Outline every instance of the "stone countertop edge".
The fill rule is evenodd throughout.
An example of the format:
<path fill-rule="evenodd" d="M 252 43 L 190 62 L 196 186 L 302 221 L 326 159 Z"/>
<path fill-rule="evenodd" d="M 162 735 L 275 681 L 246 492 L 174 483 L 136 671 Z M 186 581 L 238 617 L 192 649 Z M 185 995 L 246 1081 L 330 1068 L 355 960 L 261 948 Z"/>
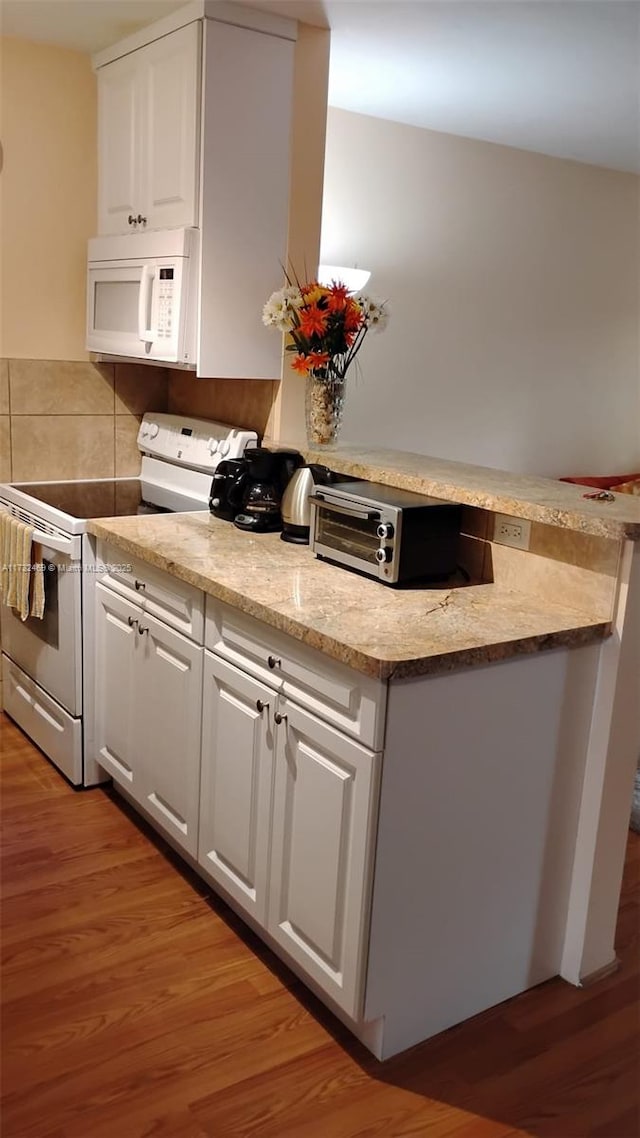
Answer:
<path fill-rule="evenodd" d="M 381 681 L 441 674 L 500 661 L 553 648 L 572 647 L 598 642 L 611 634 L 610 622 L 588 618 L 586 613 L 575 612 L 575 626 L 519 636 L 455 649 L 450 651 L 438 649 L 423 656 L 408 655 L 401 659 L 386 658 L 374 653 L 369 654 L 346 639 L 341 640 L 304 622 L 284 613 L 264 602 L 254 600 L 245 592 L 239 592 L 197 567 L 200 558 L 187 555 L 181 559 L 159 552 L 137 533 L 134 537 L 121 533 L 115 527 L 134 520 L 137 524 L 159 520 L 155 518 L 95 519 L 88 523 L 89 532 L 126 553 L 178 578 L 222 602 L 296 639 L 365 675 Z M 190 515 L 162 515 L 163 520 L 201 518 L 200 514 Z"/>
<path fill-rule="evenodd" d="M 614 500 L 610 502 L 584 499 L 584 494 L 591 492 L 589 487 L 540 476 L 515 474 L 507 471 L 383 448 L 363 448 L 343 442 L 330 449 L 313 449 L 305 443 L 292 443 L 290 448 L 299 450 L 307 462 L 320 463 L 356 479 L 364 479 L 542 523 L 606 538 L 640 540 L 640 496 L 614 493 Z M 266 439 L 263 445 L 284 448 L 290 444 Z"/>

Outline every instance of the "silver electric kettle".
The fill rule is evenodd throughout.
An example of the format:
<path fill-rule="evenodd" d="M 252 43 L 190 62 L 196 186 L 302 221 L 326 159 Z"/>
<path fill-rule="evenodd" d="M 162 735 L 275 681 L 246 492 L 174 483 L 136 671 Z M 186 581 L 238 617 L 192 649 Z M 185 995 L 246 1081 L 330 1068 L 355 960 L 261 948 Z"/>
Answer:
<path fill-rule="evenodd" d="M 326 485 L 334 480 L 334 474 L 328 467 L 317 464 L 308 464 L 300 467 L 294 472 L 285 489 L 281 503 L 281 511 L 283 526 L 281 537 L 284 541 L 300 544 L 308 544 L 310 532 L 310 515 L 309 496 L 317 485 Z"/>

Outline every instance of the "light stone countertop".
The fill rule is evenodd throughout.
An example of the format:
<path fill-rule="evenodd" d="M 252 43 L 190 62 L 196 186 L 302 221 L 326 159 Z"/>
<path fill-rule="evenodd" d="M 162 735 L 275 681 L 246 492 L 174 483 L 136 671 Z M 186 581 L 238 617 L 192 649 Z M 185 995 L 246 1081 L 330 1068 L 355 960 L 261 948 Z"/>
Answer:
<path fill-rule="evenodd" d="M 102 519 L 88 522 L 88 531 L 131 556 L 143 560 L 365 674 L 382 679 L 440 673 L 554 647 L 579 645 L 602 639 L 611 631 L 608 623 L 583 612 L 509 590 L 494 583 L 397 589 L 318 560 L 307 547 L 284 543 L 278 534 L 248 534 L 206 512 Z"/>
<path fill-rule="evenodd" d="M 613 502 L 586 500 L 583 494 L 593 492 L 592 488 L 531 475 L 525 475 L 405 452 L 379 448 L 361 448 L 344 442 L 329 450 L 314 450 L 305 444 L 291 444 L 304 455 L 306 461 L 327 465 L 341 474 L 381 483 L 543 523 L 607 538 L 640 540 L 640 496 L 614 492 Z"/>

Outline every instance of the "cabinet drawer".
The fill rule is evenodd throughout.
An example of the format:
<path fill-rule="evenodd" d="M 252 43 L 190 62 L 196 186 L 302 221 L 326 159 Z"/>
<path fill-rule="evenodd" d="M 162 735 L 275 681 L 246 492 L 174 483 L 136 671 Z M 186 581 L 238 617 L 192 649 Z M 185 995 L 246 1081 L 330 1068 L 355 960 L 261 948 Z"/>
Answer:
<path fill-rule="evenodd" d="M 360 673 L 287 635 L 212 598 L 207 597 L 205 639 L 207 648 L 292 699 L 300 706 L 377 751 L 383 748 L 387 685 Z"/>
<path fill-rule="evenodd" d="M 157 617 L 173 628 L 197 643 L 202 645 L 204 636 L 204 594 L 194 586 L 182 581 L 103 542 L 98 542 L 98 563 L 105 570 L 100 575 L 100 582 L 124 597 L 141 606 L 146 613 Z"/>

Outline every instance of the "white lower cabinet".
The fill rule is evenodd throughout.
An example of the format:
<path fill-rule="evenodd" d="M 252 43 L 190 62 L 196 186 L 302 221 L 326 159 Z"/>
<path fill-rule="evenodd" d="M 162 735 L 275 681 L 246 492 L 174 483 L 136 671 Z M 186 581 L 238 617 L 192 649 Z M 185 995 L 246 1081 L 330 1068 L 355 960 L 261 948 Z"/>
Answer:
<path fill-rule="evenodd" d="M 380 757 L 228 662 L 206 651 L 201 789 L 199 864 L 236 902 L 260 924 L 295 963 L 351 1017 L 357 1018 L 362 1005 Z"/>
<path fill-rule="evenodd" d="M 562 971 L 588 737 L 599 656 L 595 645 L 542 653 L 452 673 L 379 682 L 220 602 L 207 598 L 203 647 L 194 642 L 203 627 L 203 595 L 193 587 L 135 565 L 129 579 L 97 586 L 97 690 L 99 762 L 151 820 L 316 992 L 378 1058 L 385 1059 Z"/>
<path fill-rule="evenodd" d="M 361 1014 L 377 808 L 380 757 L 287 700 L 279 696 L 274 790 L 268 932 L 332 999 L 355 1020 Z"/>
<path fill-rule="evenodd" d="M 205 650 L 199 845 L 198 860 L 200 865 L 249 913 L 262 925 L 266 924 L 273 757 L 273 721 L 268 714 L 274 706 L 274 694 L 270 689 Z"/>
<path fill-rule="evenodd" d="M 143 607 L 133 604 L 98 583 L 96 587 L 96 732 L 99 763 L 176 843 L 192 856 L 196 856 L 199 804 L 200 730 L 202 698 L 202 648 L 144 611 Z"/>

